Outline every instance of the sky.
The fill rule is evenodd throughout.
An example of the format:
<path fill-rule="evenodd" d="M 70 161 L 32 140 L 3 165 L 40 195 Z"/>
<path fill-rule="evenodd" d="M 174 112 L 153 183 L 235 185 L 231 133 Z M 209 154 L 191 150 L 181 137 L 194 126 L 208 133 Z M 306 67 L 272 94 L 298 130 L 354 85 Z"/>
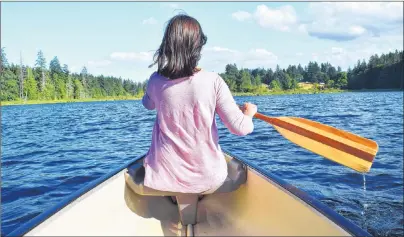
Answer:
<path fill-rule="evenodd" d="M 310 61 L 328 62 L 345 70 L 350 66 L 354 66 L 358 60 L 367 59 L 374 54 L 380 54 L 403 49 L 403 2 L 397 2 L 168 2 L 1 2 L 1 45 L 4 49 L 9 63 L 19 63 L 22 53 L 23 64 L 34 66 L 38 51 L 42 49 L 48 64 L 53 57 L 57 56 L 62 65 L 67 64 L 72 72 L 80 72 L 84 65 L 90 74 L 128 78 L 134 81 L 145 81 L 157 68 L 147 68 L 152 62 L 152 56 L 160 44 L 167 21 L 173 16 L 183 12 L 197 19 L 208 38 L 207 43 L 203 49 L 199 66 L 208 71 L 224 72 L 226 64 L 234 63 L 240 68 L 275 68 L 278 64 L 282 69 L 291 64 L 306 66 Z"/>

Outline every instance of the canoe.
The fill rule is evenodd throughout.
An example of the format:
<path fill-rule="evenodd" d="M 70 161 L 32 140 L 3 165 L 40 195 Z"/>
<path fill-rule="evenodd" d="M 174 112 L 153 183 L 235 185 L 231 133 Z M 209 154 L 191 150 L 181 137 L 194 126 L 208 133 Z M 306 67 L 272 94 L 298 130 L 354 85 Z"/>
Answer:
<path fill-rule="evenodd" d="M 369 236 L 371 235 L 306 193 L 247 160 L 234 156 L 228 152 L 224 152 L 228 165 L 228 177 L 223 185 L 213 193 L 206 193 L 201 196 L 194 194 L 168 193 L 149 189 L 142 184 L 142 155 L 94 181 L 67 197 L 63 201 L 37 216 L 10 233 L 9 236 L 161 236 L 343 236 Z M 176 196 L 177 203 L 171 200 L 169 196 Z"/>

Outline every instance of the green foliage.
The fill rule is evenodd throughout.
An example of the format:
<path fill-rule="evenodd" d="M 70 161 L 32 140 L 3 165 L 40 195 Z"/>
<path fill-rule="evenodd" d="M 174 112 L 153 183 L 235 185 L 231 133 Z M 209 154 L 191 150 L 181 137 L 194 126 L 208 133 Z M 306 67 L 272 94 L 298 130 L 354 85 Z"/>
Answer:
<path fill-rule="evenodd" d="M 67 97 L 67 92 L 66 85 L 63 79 L 63 77 L 61 77 L 58 75 L 54 75 L 55 89 L 55 95 L 56 99 L 66 99 Z"/>
<path fill-rule="evenodd" d="M 74 90 L 72 78 L 69 76 L 67 77 L 66 88 L 66 98 L 69 99 L 74 98 Z"/>
<path fill-rule="evenodd" d="M 255 75 L 257 76 L 254 76 L 252 83 L 253 86 L 258 87 L 256 86 L 261 86 L 261 76 L 259 75 Z"/>
<path fill-rule="evenodd" d="M 44 56 L 42 51 L 40 50 L 37 54 L 37 59 L 35 65 L 38 68 L 42 70 L 46 70 L 46 60 Z"/>
<path fill-rule="evenodd" d="M 333 80 L 329 80 L 326 85 L 327 88 L 334 88 L 335 84 Z"/>
<path fill-rule="evenodd" d="M 49 78 L 47 78 L 44 90 L 42 93 L 42 94 L 41 98 L 45 100 L 54 100 L 56 99 L 55 92 L 55 87 L 53 83 L 51 82 Z"/>
<path fill-rule="evenodd" d="M 46 60 L 42 51 L 38 51 L 37 57 L 34 68 L 26 67 L 24 75 L 24 96 L 27 95 L 27 99 L 32 100 L 58 100 L 102 98 L 111 97 L 119 97 L 128 96 L 126 97 L 142 96 L 145 88 L 146 82 L 141 83 L 114 77 L 96 76 L 89 74 L 85 66 L 79 74 L 70 72 L 68 65 L 64 64 L 62 67 L 59 60 L 56 56 L 50 61 L 49 70 L 46 67 Z M 1 78 L 0 84 L 1 88 L 1 93 L 0 97 L 2 101 L 19 100 L 19 85 L 20 67 L 14 64 L 8 65 L 5 52 L 2 47 L 1 54 L 2 65 L 5 65 Z"/>
<path fill-rule="evenodd" d="M 39 95 L 38 94 L 38 87 L 37 82 L 34 77 L 33 72 L 31 68 L 27 68 L 27 76 L 26 80 L 24 84 L 24 95 L 27 95 L 28 98 L 27 99 L 33 100 L 37 100 Z"/>
<path fill-rule="evenodd" d="M 329 63 L 323 63 L 311 62 L 304 68 L 299 64 L 298 66 L 290 65 L 286 69 L 281 69 L 278 64 L 275 70 L 258 68 L 250 70 L 248 69 L 238 69 L 235 64 L 230 64 L 226 65 L 224 73 L 220 74 L 230 88 L 234 92 L 248 92 L 257 93 L 262 86 L 262 83 L 272 90 L 291 90 L 298 89 L 298 82 L 307 82 L 317 84 L 316 88 L 319 90 L 324 87 L 338 89 L 361 89 L 365 88 L 374 89 L 382 88 L 383 89 L 403 89 L 403 51 L 391 53 L 380 56 L 376 55 L 371 56 L 368 63 L 364 60 L 359 60 L 353 69 L 349 69 L 344 73 L 339 65 L 337 69 Z"/>
<path fill-rule="evenodd" d="M 292 79 L 290 75 L 289 74 L 285 74 L 285 77 L 283 81 L 282 79 L 282 87 L 284 90 L 295 89 L 292 86 Z"/>
<path fill-rule="evenodd" d="M 397 51 L 386 54 L 383 54 L 380 56 L 376 54 L 370 57 L 368 63 L 362 59 L 362 63 L 359 59 L 357 63 L 352 69 L 348 69 L 347 74 L 347 88 L 352 89 L 403 89 L 403 81 L 404 75 L 403 70 L 404 66 L 403 55 L 403 51 Z"/>
<path fill-rule="evenodd" d="M 0 60 L 1 60 L 0 63 L 0 70 L 6 67 L 8 67 L 8 63 L 5 52 L 4 51 L 4 47 L 2 47 L 0 53 L 1 54 L 0 57 L 1 55 Z"/>
<path fill-rule="evenodd" d="M 335 83 L 335 87 L 338 88 L 342 89 L 346 89 L 348 84 L 347 73 L 345 72 L 339 72 L 337 75 Z"/>
<path fill-rule="evenodd" d="M 243 92 L 248 92 L 252 89 L 251 76 L 247 70 L 242 70 L 241 73 L 241 79 L 240 90 Z"/>
<path fill-rule="evenodd" d="M 0 75 L 0 97 L 1 101 L 19 100 L 17 99 L 19 99 L 18 92 L 19 94 L 18 82 L 17 84 L 18 78 L 16 74 L 15 74 L 10 70 L 3 70 L 1 74 Z"/>
<path fill-rule="evenodd" d="M 358 60 L 355 66 L 344 72 L 340 67 L 336 68 L 328 63 L 309 62 L 307 66 L 295 65 L 290 65 L 285 69 L 281 69 L 278 64 L 274 70 L 261 68 L 251 69 L 237 68 L 236 64 L 228 64 L 220 75 L 225 81 L 232 92 L 238 92 L 254 94 L 267 93 L 273 91 L 289 90 L 294 94 L 299 82 L 309 82 L 315 84 L 315 90 L 319 90 L 324 88 L 343 89 L 403 89 L 403 51 L 397 51 L 380 55 L 372 55 L 367 62 L 363 60 Z M 26 94 L 29 100 L 67 100 L 74 99 L 87 100 L 111 97 L 142 97 L 148 80 L 141 82 L 134 82 L 128 79 L 119 78 L 100 75 L 96 76 L 89 73 L 85 67 L 78 73 L 71 73 L 67 64 L 62 65 L 56 56 L 50 62 L 48 70 L 46 66 L 46 60 L 42 51 L 38 51 L 35 68 L 25 67 L 24 77 L 24 97 Z M 20 66 L 8 63 L 4 49 L 1 47 L 1 62 L 2 70 L 0 76 L 0 87 L 1 91 L 0 98 L 3 101 L 19 100 L 19 78 L 21 73 Z"/>
<path fill-rule="evenodd" d="M 277 90 L 281 90 L 281 86 L 278 80 L 276 79 L 274 80 L 272 80 L 269 86 L 271 89 L 276 91 Z"/>
<path fill-rule="evenodd" d="M 81 83 L 78 79 L 75 79 L 74 82 L 73 93 L 74 99 L 78 99 L 83 98 L 83 93 L 84 89 Z"/>
<path fill-rule="evenodd" d="M 51 76 L 56 73 L 56 74 L 60 74 L 62 73 L 62 69 L 58 58 L 56 56 L 51 60 L 49 69 L 50 69 Z"/>

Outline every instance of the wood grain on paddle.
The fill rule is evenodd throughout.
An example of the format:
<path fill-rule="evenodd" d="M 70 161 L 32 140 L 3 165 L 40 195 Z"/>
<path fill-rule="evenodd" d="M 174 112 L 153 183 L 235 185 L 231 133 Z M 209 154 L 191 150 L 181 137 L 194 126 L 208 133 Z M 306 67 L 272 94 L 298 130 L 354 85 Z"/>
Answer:
<path fill-rule="evenodd" d="M 368 172 L 372 165 L 375 156 L 378 150 L 378 146 L 376 142 L 342 130 L 337 129 L 333 127 L 316 122 L 307 119 L 294 117 L 270 117 L 259 113 L 255 113 L 254 117 L 267 122 L 274 126 L 274 128 L 286 138 L 292 142 L 302 147 L 326 158 L 360 172 Z"/>

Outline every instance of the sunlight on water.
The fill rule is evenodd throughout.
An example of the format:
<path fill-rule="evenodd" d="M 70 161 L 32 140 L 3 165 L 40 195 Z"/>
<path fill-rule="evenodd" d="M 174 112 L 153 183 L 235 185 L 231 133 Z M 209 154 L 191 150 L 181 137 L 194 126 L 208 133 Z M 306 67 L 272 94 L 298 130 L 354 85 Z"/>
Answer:
<path fill-rule="evenodd" d="M 352 171 L 348 168 L 331 162 L 303 149 L 287 140 L 268 124 L 254 119 L 254 132 L 249 136 L 241 137 L 231 134 L 217 118 L 221 147 L 262 167 L 313 196 L 374 236 L 403 236 L 403 149 L 403 105 L 396 102 L 403 101 L 403 92 L 356 92 L 354 93 L 242 97 L 235 98 L 238 103 L 249 101 L 256 103 L 261 113 L 274 116 L 293 116 L 306 118 L 336 127 L 376 141 L 380 144 L 380 150 L 369 173 L 362 175 Z M 100 102 L 42 105 L 33 105 L 2 107 L 1 177 L 2 181 L 1 198 L 2 211 L 1 230 L 3 236 L 55 205 L 73 192 L 125 162 L 145 153 L 149 149 L 155 115 L 155 111 L 146 111 L 139 101 Z"/>
<path fill-rule="evenodd" d="M 366 197 L 366 175 L 364 174 L 362 174 L 363 178 L 363 209 L 361 213 L 362 215 L 362 227 L 366 229 L 367 228 L 366 217 L 366 212 L 368 205 L 366 202 L 367 198 Z"/>

